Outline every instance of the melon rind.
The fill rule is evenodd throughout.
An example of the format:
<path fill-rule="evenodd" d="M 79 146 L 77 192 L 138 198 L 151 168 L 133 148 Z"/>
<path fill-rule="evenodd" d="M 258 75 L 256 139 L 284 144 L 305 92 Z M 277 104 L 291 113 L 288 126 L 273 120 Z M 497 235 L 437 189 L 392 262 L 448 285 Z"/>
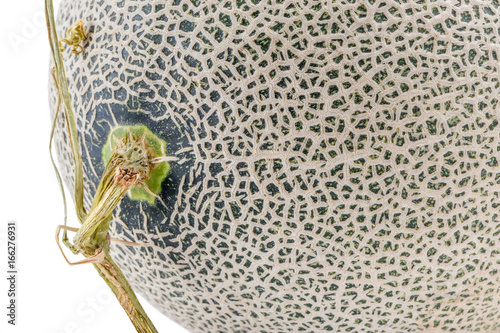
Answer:
<path fill-rule="evenodd" d="M 161 311 L 194 332 L 492 332 L 500 326 L 499 182 L 500 134 L 498 124 L 500 13 L 497 1 L 412 0 L 286 1 L 205 1 L 191 0 L 161 1 L 62 0 L 58 22 L 59 37 L 81 17 L 89 33 L 82 55 L 63 54 L 82 147 L 87 202 L 89 206 L 104 166 L 100 153 L 110 131 L 117 126 L 142 124 L 168 143 L 167 155 L 180 157 L 162 185 L 161 199 L 153 205 L 125 198 L 116 212 L 111 229 L 112 236 L 147 243 L 142 249 L 113 244 L 111 253 L 135 289 Z M 72 185 L 72 161 L 63 118 L 59 119 L 56 143 L 66 184 Z M 51 102 L 53 109 L 57 98 L 52 87 Z"/>

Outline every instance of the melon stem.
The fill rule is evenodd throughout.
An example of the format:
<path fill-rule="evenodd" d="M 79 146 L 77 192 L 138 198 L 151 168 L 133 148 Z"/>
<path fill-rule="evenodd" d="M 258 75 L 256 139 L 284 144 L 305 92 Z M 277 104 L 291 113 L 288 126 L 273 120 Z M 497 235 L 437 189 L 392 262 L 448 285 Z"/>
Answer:
<path fill-rule="evenodd" d="M 137 137 L 130 134 L 118 141 L 103 174 L 88 214 L 83 205 L 83 181 L 82 162 L 75 119 L 63 64 L 63 60 L 56 31 L 52 0 L 45 0 L 45 8 L 49 38 L 54 64 L 54 74 L 58 96 L 64 107 L 75 172 L 74 195 L 77 216 L 82 226 L 78 231 L 74 239 L 74 244 L 66 243 L 73 252 L 81 253 L 87 258 L 95 257 L 96 253 L 103 252 L 105 255 L 97 261 L 93 259 L 93 264 L 100 275 L 108 285 L 129 317 L 137 331 L 141 333 L 156 333 L 156 329 L 142 307 L 130 285 L 118 266 L 114 262 L 109 254 L 109 244 L 110 240 L 108 231 L 112 216 L 112 213 L 127 192 L 135 186 L 141 186 L 149 177 L 149 166 L 151 161 L 135 154 L 133 149 L 138 146 L 143 148 L 144 152 L 148 151 L 144 138 Z"/>
<path fill-rule="evenodd" d="M 76 212 L 79 220 L 82 221 L 86 216 L 86 211 L 83 202 L 84 191 L 83 182 L 83 171 L 81 155 L 79 147 L 76 123 L 72 109 L 72 105 L 63 64 L 62 52 L 60 52 L 54 16 L 53 4 L 53 0 L 45 0 L 45 10 L 49 41 L 53 57 L 54 65 L 54 76 L 57 82 L 56 83 L 59 97 L 63 104 L 65 111 L 66 120 L 67 124 L 70 144 L 73 156 L 74 166 L 74 196 Z"/>
<path fill-rule="evenodd" d="M 138 300 L 132 288 L 119 268 L 112 259 L 109 253 L 110 238 L 108 233 L 113 211 L 118 205 L 129 190 L 137 186 L 142 186 L 142 180 L 149 177 L 148 168 L 143 165 L 149 165 L 148 155 L 144 155 L 140 158 L 136 151 L 146 151 L 144 138 L 130 134 L 122 138 L 116 139 L 116 143 L 102 176 L 90 209 L 81 227 L 75 235 L 72 246 L 75 252 L 83 254 L 87 259 L 94 257 L 97 252 L 104 251 L 104 257 L 97 262 L 93 263 L 94 266 L 113 292 L 138 332 L 157 332 Z"/>

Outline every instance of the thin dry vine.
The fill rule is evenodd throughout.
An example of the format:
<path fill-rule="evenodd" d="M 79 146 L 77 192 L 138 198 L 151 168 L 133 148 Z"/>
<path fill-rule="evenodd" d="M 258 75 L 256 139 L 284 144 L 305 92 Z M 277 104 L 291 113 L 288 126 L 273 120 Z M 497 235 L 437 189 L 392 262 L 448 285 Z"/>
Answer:
<path fill-rule="evenodd" d="M 63 59 L 60 48 L 60 42 L 57 36 L 52 0 L 45 0 L 45 7 L 48 32 L 54 65 L 53 75 L 58 93 L 58 104 L 51 134 L 49 148 L 52 149 L 52 139 L 61 101 L 65 113 L 74 163 L 74 198 L 78 220 L 83 225 L 77 232 L 74 244 L 70 243 L 64 234 L 63 241 L 73 252 L 82 254 L 87 258 L 82 262 L 91 262 L 111 289 L 124 309 L 138 332 L 158 332 L 140 304 L 134 292 L 122 272 L 112 259 L 109 253 L 109 239 L 108 231 L 113 210 L 119 203 L 128 189 L 138 184 L 140 180 L 140 176 L 147 177 L 147 175 L 139 175 L 138 171 L 131 169 L 126 164 L 110 161 L 105 170 L 98 189 L 89 212 L 83 206 L 83 181 L 82 162 L 75 119 L 63 64 Z M 53 163 L 59 183 L 62 189 L 62 183 L 54 161 Z M 72 230 L 76 230 L 65 225 L 57 229 Z M 118 152 L 114 152 L 115 161 L 120 157 Z M 75 38 L 75 43 L 80 44 L 82 38 Z M 72 44 L 75 50 L 80 51 L 79 47 Z M 83 22 L 79 22 L 78 27 L 83 28 Z M 81 34 L 75 37 L 87 37 Z"/>

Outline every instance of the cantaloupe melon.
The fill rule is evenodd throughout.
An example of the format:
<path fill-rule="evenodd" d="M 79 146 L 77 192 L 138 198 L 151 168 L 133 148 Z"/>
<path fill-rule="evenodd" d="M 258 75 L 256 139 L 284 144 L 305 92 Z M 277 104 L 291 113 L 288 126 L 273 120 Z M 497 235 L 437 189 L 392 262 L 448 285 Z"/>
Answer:
<path fill-rule="evenodd" d="M 58 22 L 60 36 L 81 17 L 89 36 L 79 56 L 65 50 L 65 65 L 82 145 L 87 205 L 91 200 L 104 166 L 102 151 L 111 131 L 121 125 L 143 125 L 167 142 L 167 154 L 181 158 L 172 167 L 155 204 L 126 197 L 115 213 L 111 231 L 113 237 L 140 242 L 144 247 L 112 246 L 112 255 L 136 290 L 167 315 L 193 332 L 491 332 L 500 329 L 500 166 L 499 104 L 500 86 L 500 9 L 497 0 L 324 0 L 176 0 L 170 1 L 62 0 Z M 57 146 L 67 185 L 72 185 L 72 161 L 63 118 L 58 123 Z M 57 100 L 52 87 L 52 106 Z"/>

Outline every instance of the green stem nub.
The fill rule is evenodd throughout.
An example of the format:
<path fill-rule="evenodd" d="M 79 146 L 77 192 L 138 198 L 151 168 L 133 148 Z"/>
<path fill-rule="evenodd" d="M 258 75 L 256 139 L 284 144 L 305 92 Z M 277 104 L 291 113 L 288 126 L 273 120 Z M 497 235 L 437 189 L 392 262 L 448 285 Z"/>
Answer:
<path fill-rule="evenodd" d="M 77 233 L 74 239 L 74 247 L 89 255 L 93 254 L 98 247 L 108 251 L 108 242 L 107 235 L 111 214 L 128 191 L 133 198 L 144 199 L 153 204 L 161 188 L 161 183 L 169 173 L 170 166 L 165 155 L 165 142 L 154 135 L 145 126 L 139 125 L 133 126 L 124 126 L 116 128 L 112 131 L 103 150 L 103 156 L 106 166 L 93 200 L 92 206 L 82 226 Z"/>
<path fill-rule="evenodd" d="M 112 159 L 112 153 L 118 154 L 121 161 L 127 161 L 127 166 L 139 173 L 137 181 L 140 186 L 133 186 L 129 188 L 128 194 L 131 199 L 141 201 L 146 201 L 153 205 L 161 190 L 161 184 L 168 175 L 170 171 L 170 167 L 169 160 L 173 160 L 166 155 L 166 142 L 154 134 L 145 125 L 135 125 L 131 126 L 121 126 L 117 127 L 110 132 L 108 139 L 102 150 L 103 160 L 107 166 Z"/>

